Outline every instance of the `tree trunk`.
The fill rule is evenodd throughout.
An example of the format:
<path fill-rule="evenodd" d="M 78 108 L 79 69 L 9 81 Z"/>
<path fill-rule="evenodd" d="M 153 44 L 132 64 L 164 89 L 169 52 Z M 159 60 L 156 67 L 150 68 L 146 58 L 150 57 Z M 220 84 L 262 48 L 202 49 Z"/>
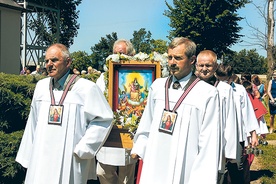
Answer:
<path fill-rule="evenodd" d="M 274 57 L 273 53 L 274 49 L 274 29 L 275 25 L 274 14 L 274 0 L 268 0 L 268 4 L 267 19 L 268 24 L 267 41 L 267 58 L 268 68 L 267 79 L 268 81 L 271 79 L 272 73 L 275 67 L 274 61 Z"/>

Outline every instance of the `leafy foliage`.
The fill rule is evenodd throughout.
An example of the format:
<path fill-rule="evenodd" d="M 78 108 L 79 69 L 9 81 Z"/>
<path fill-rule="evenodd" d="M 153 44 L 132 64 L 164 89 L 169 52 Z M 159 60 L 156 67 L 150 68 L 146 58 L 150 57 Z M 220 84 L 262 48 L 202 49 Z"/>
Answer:
<path fill-rule="evenodd" d="M 158 39 L 156 40 L 152 40 L 152 44 L 151 42 L 152 46 L 151 47 L 153 48 L 153 52 L 154 51 L 162 54 L 167 52 L 167 49 L 168 45 L 167 41 L 161 40 L 162 39 Z"/>
<path fill-rule="evenodd" d="M 59 38 L 59 42 L 62 43 L 68 47 L 73 44 L 74 38 L 77 34 L 77 30 L 79 29 L 79 25 L 77 21 L 79 15 L 79 11 L 76 10 L 76 7 L 80 4 L 82 0 L 57 1 L 55 0 L 30 0 L 27 2 L 36 4 L 42 6 L 46 6 L 57 10 L 60 5 L 60 19 L 58 20 L 58 16 L 57 12 L 47 13 L 42 11 L 37 13 L 37 18 L 29 20 L 28 24 L 31 30 L 33 30 L 38 36 L 38 41 L 42 45 L 49 45 L 58 41 L 57 38 Z M 56 27 L 58 22 L 60 23 L 60 28 Z M 60 32 L 57 31 L 60 30 Z"/>
<path fill-rule="evenodd" d="M 138 31 L 134 31 L 133 35 L 133 39 L 130 40 L 132 43 L 136 52 L 136 53 L 141 52 L 147 53 L 148 54 L 152 52 L 152 49 L 151 44 L 153 40 L 152 38 L 151 40 L 151 35 L 152 35 L 150 31 L 146 31 L 146 29 L 144 28 L 142 28 Z"/>
<path fill-rule="evenodd" d="M 116 32 L 112 32 L 111 34 L 106 35 L 106 38 L 102 37 L 101 38 L 98 44 L 95 44 L 95 45 L 91 47 L 92 55 L 91 54 L 92 62 L 92 67 L 97 69 L 99 70 L 103 70 L 103 65 L 105 64 L 105 60 L 112 52 L 113 54 L 113 46 L 114 42 L 118 39 L 117 34 Z"/>
<path fill-rule="evenodd" d="M 257 49 L 247 50 L 244 49 L 239 52 L 234 52 L 234 53 L 230 55 L 226 55 L 226 56 L 223 62 L 227 63 L 233 67 L 234 71 L 234 73 L 242 73 L 261 74 L 266 74 L 267 70 L 267 63 L 264 57 L 259 55 L 256 50 Z"/>
<path fill-rule="evenodd" d="M 23 129 L 29 113 L 29 108 L 33 94 L 36 82 L 42 77 L 27 76 L 21 75 L 12 75 L 8 74 L 0 73 L 0 106 L 1 104 L 0 112 L 1 116 L 0 117 L 0 130 L 7 132 L 10 132 Z"/>
<path fill-rule="evenodd" d="M 88 67 L 92 65 L 91 56 L 90 56 L 84 51 L 79 51 L 71 53 L 71 57 L 73 61 L 71 65 L 71 69 L 75 68 L 79 70 L 77 71 L 87 70 Z"/>
<path fill-rule="evenodd" d="M 82 76 L 80 77 L 87 79 L 96 83 L 97 79 L 100 77 L 100 73 L 96 72 L 95 73 L 89 74 L 80 75 Z"/>
<path fill-rule="evenodd" d="M 23 132 L 24 131 L 16 131 L 9 134 L 3 133 L 5 132 L 0 131 L 0 176 L 1 174 L 0 184 L 15 183 L 23 183 L 23 181 L 25 177 L 25 169 L 19 164 L 15 161 L 15 159 L 20 143 Z"/>
<path fill-rule="evenodd" d="M 198 47 L 198 51 L 206 49 L 214 50 L 219 56 L 229 51 L 229 47 L 238 42 L 241 36 L 237 33 L 242 29 L 238 25 L 238 21 L 242 20 L 242 17 L 238 17 L 237 10 L 244 6 L 249 0 L 209 0 L 205 1 L 199 0 L 173 0 L 173 6 L 166 3 L 166 4 L 169 9 L 163 14 L 170 18 L 170 26 L 172 29 L 169 36 L 170 38 L 177 37 L 181 36 L 188 37 L 197 43 Z"/>
<path fill-rule="evenodd" d="M 60 1 L 61 5 L 61 9 L 60 16 L 61 17 L 60 22 L 60 32 L 61 30 L 60 37 L 60 43 L 62 43 L 69 47 L 69 46 L 73 44 L 74 38 L 77 34 L 78 33 L 77 30 L 79 29 L 79 25 L 77 22 L 79 11 L 76 10 L 77 6 L 83 1 L 81 0 L 67 0 L 65 1 Z"/>

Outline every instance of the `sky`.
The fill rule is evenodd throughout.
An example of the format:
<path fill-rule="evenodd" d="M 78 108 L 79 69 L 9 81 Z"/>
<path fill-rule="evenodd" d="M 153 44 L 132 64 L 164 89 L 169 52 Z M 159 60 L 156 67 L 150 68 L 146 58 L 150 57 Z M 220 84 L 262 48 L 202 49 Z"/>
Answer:
<path fill-rule="evenodd" d="M 80 26 L 77 37 L 74 38 L 74 43 L 70 48 L 70 52 L 80 51 L 84 51 L 91 55 L 91 47 L 98 43 L 102 37 L 106 37 L 106 35 L 116 31 L 118 38 L 124 38 L 130 40 L 133 36 L 133 31 L 138 31 L 142 28 L 144 28 L 152 33 L 152 39 L 160 39 L 168 41 L 167 37 L 171 28 L 169 26 L 170 19 L 164 15 L 164 11 L 168 9 L 165 3 L 165 0 L 115 0 L 82 0 L 82 3 L 78 6 L 79 14 L 78 22 Z M 244 29 L 239 33 L 246 36 L 241 38 L 241 41 L 251 41 L 249 37 L 252 35 L 253 30 L 247 25 L 246 21 L 264 32 L 264 28 L 265 26 L 263 18 L 259 15 L 256 9 L 253 5 L 249 4 L 238 11 L 238 14 L 246 19 L 239 22 L 239 25 Z M 239 51 L 243 49 L 251 49 L 256 48 L 259 54 L 265 56 L 267 52 L 259 47 L 255 46 L 247 46 L 249 44 L 239 43 L 230 48 L 235 51 Z M 263 3 L 258 0 L 252 0 L 257 5 L 263 6 Z M 171 6 L 173 1 L 174 0 L 166 0 Z"/>

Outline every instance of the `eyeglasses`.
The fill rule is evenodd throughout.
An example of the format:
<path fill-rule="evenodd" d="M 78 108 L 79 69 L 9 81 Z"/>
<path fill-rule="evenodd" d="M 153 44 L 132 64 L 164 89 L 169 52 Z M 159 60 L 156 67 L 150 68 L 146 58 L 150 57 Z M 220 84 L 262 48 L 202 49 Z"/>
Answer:
<path fill-rule="evenodd" d="M 121 51 L 117 52 L 113 52 L 113 54 L 123 54 L 127 55 L 124 51 Z"/>
<path fill-rule="evenodd" d="M 173 58 L 178 61 L 185 59 L 185 56 L 168 56 L 168 60 L 172 60 Z"/>

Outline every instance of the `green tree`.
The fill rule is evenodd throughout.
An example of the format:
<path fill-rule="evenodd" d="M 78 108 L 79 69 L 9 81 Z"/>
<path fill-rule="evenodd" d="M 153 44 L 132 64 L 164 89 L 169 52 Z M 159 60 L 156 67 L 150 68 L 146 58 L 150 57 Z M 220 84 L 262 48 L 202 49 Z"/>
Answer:
<path fill-rule="evenodd" d="M 79 70 L 78 71 L 86 70 L 87 71 L 88 66 L 92 66 L 91 56 L 90 56 L 84 51 L 76 51 L 78 52 L 74 52 L 71 54 L 72 62 L 73 60 L 71 67 L 71 69 L 75 68 Z"/>
<path fill-rule="evenodd" d="M 77 34 L 77 30 L 79 29 L 79 25 L 77 21 L 79 15 L 79 11 L 76 10 L 77 6 L 81 3 L 82 0 L 71 0 L 67 1 L 45 0 L 44 1 L 38 0 L 29 0 L 28 3 L 33 3 L 42 6 L 46 6 L 51 8 L 56 9 L 60 6 L 60 17 L 58 21 L 58 14 L 53 11 L 52 13 L 44 12 L 37 12 L 37 18 L 29 20 L 28 25 L 32 31 L 33 30 L 36 33 L 38 41 L 43 45 L 49 45 L 53 43 L 57 42 L 57 38 L 59 38 L 59 42 L 62 43 L 68 47 L 73 44 L 74 38 Z M 61 27 L 57 28 L 57 27 L 59 21 Z M 58 29 L 60 31 L 58 34 Z"/>
<path fill-rule="evenodd" d="M 151 37 L 151 35 L 152 35 L 150 31 L 146 31 L 146 29 L 144 28 L 142 28 L 138 31 L 134 31 L 133 36 L 133 38 L 129 41 L 131 41 L 133 45 L 135 50 L 136 50 L 136 53 L 143 52 L 148 54 L 152 52 L 151 42 L 152 44 L 153 40 Z"/>
<path fill-rule="evenodd" d="M 160 52 L 158 53 L 163 53 L 167 52 L 167 42 L 161 39 L 157 40 L 152 39 L 150 31 L 146 31 L 145 28 L 142 28 L 138 31 L 134 31 L 133 36 L 133 38 L 129 40 L 133 45 L 133 46 L 136 51 L 136 53 L 141 52 L 143 52 L 149 54 L 153 51 Z M 103 65 L 104 65 L 106 61 L 105 60 L 109 55 L 113 53 L 113 46 L 114 42 L 118 39 L 117 34 L 116 32 L 112 32 L 111 34 L 106 35 L 106 37 L 101 37 L 101 38 L 98 43 L 91 47 L 92 54 L 91 55 L 92 63 L 92 67 L 98 70 L 103 70 Z"/>
<path fill-rule="evenodd" d="M 106 35 L 106 38 L 102 37 L 101 36 L 100 42 L 91 47 L 92 55 L 91 54 L 93 68 L 95 68 L 98 70 L 103 70 L 103 65 L 105 64 L 105 60 L 109 55 L 113 53 L 113 46 L 114 42 L 118 39 L 117 34 L 116 32 L 112 32 L 111 34 Z"/>
<path fill-rule="evenodd" d="M 234 73 L 240 74 L 242 73 L 261 74 L 266 74 L 267 70 L 267 66 L 266 59 L 262 56 L 261 56 L 257 53 L 256 49 L 246 50 L 244 49 L 239 52 L 234 52 L 234 54 L 226 55 L 223 62 L 224 62 L 232 66 L 234 71 Z"/>
<path fill-rule="evenodd" d="M 151 44 L 151 47 L 154 49 L 152 50 L 162 54 L 167 52 L 167 49 L 168 45 L 167 41 L 166 41 L 160 39 L 156 39 L 158 40 L 153 40 Z"/>
<path fill-rule="evenodd" d="M 198 47 L 198 51 L 206 49 L 214 50 L 219 56 L 229 51 L 229 47 L 238 42 L 242 35 L 238 34 L 241 29 L 238 25 L 238 21 L 242 20 L 242 17 L 238 17 L 237 10 L 243 7 L 249 0 L 204 0 L 206 1 L 198 0 L 174 0 L 173 3 L 174 6 L 170 5 L 166 2 L 166 4 L 169 10 L 165 11 L 164 15 L 170 18 L 170 24 L 169 24 L 172 29 L 169 35 L 170 38 L 181 36 L 188 37 L 194 41 L 195 41 Z"/>
<path fill-rule="evenodd" d="M 83 1 L 81 0 L 76 0 L 62 1 L 63 0 L 59 1 L 61 2 L 60 23 L 60 43 L 62 43 L 69 47 L 69 46 L 73 44 L 74 40 L 74 37 L 77 36 L 77 30 L 79 29 L 79 25 L 77 22 L 77 20 L 79 16 L 79 11 L 76 10 L 77 6 Z"/>

